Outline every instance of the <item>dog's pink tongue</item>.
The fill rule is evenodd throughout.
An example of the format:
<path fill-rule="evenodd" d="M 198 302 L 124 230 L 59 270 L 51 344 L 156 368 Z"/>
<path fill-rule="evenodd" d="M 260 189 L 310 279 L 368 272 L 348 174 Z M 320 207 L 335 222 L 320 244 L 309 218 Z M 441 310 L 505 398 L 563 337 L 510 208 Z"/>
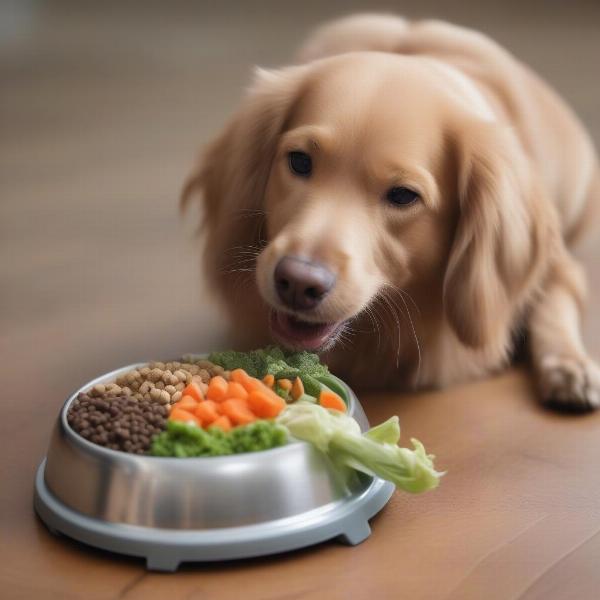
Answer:
<path fill-rule="evenodd" d="M 278 312 L 273 315 L 271 324 L 274 334 L 286 345 L 295 348 L 310 350 L 316 350 L 323 346 L 329 336 L 335 328 L 335 324 L 321 323 L 311 323 L 299 320 L 290 315 Z"/>

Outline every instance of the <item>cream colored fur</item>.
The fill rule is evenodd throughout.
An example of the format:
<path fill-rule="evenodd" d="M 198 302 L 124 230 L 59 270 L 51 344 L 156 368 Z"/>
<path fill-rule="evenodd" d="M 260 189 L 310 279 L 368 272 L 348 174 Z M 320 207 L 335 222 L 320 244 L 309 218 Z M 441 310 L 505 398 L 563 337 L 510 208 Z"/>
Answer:
<path fill-rule="evenodd" d="M 543 399 L 581 408 L 599 405 L 600 371 L 584 350 L 579 332 L 586 279 L 567 248 L 583 234 L 600 202 L 600 173 L 594 147 L 578 120 L 556 93 L 505 50 L 481 33 L 437 21 L 410 22 L 390 15 L 358 15 L 330 23 L 316 31 L 299 52 L 297 64 L 277 71 L 258 71 L 253 85 L 227 127 L 208 147 L 186 187 L 183 198 L 202 197 L 205 210 L 205 264 L 214 288 L 229 312 L 234 331 L 244 333 L 238 343 L 254 347 L 270 341 L 268 318 L 270 307 L 281 308 L 273 284 L 274 265 L 284 254 L 297 253 L 322 261 L 338 274 L 335 288 L 308 318 L 320 322 L 347 321 L 345 332 L 326 354 L 331 367 L 359 386 L 397 388 L 449 385 L 499 370 L 509 362 L 515 339 L 527 332 L 532 359 Z M 404 208 L 388 206 L 383 200 L 387 187 L 408 184 L 422 196 L 416 205 Z M 314 174 L 306 181 L 290 174 L 286 158 L 290 150 L 302 150 L 313 156 Z"/>

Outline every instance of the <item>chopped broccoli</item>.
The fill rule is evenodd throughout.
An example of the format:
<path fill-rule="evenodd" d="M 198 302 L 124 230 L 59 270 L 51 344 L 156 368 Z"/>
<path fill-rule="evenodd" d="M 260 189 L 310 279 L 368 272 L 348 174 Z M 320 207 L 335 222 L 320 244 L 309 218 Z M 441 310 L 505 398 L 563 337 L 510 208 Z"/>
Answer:
<path fill-rule="evenodd" d="M 238 453 L 260 451 L 283 445 L 287 442 L 286 430 L 272 421 L 260 420 L 248 425 L 235 428 L 226 433 L 217 428 L 202 429 L 194 425 L 173 421 L 167 422 L 167 430 L 156 436 L 153 440 L 150 452 L 153 456 L 172 457 L 204 457 L 229 455 Z"/>

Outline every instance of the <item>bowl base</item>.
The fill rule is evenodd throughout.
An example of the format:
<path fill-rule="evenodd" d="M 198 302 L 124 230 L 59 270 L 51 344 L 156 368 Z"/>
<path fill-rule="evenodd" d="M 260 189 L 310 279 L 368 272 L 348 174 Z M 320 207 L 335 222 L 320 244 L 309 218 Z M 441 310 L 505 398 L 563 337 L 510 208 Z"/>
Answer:
<path fill-rule="evenodd" d="M 368 521 L 386 505 L 395 489 L 393 484 L 375 478 L 363 492 L 348 499 L 337 501 L 291 518 L 284 518 L 257 525 L 206 530 L 182 530 L 154 528 L 108 522 L 89 517 L 68 507 L 59 501 L 47 487 L 44 477 L 45 459 L 38 468 L 35 481 L 34 509 L 52 533 L 62 534 L 89 545 L 118 553 L 146 558 L 146 569 L 160 571 L 176 571 L 182 562 L 215 561 L 249 558 L 294 550 L 335 538 L 348 545 L 356 545 L 365 540 L 371 533 Z"/>

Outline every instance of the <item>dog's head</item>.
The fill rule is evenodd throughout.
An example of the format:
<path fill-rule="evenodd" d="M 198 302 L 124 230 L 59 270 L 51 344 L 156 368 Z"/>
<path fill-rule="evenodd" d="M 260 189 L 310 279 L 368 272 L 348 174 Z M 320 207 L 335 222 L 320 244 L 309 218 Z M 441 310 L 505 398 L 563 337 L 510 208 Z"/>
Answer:
<path fill-rule="evenodd" d="M 201 189 L 204 198 L 207 241 L 207 266 L 231 302 L 234 288 L 227 283 L 249 270 L 277 342 L 292 348 L 321 349 L 333 343 L 342 326 L 377 301 L 383 290 L 404 290 L 440 309 L 462 343 L 481 348 L 504 333 L 544 256 L 544 217 L 537 214 L 537 201 L 512 133 L 492 120 L 482 98 L 430 60 L 374 53 L 355 53 L 273 72 L 258 72 L 256 82 L 226 130 L 212 143 L 186 188 L 184 198 Z M 240 311 L 246 303 L 239 298 Z"/>

